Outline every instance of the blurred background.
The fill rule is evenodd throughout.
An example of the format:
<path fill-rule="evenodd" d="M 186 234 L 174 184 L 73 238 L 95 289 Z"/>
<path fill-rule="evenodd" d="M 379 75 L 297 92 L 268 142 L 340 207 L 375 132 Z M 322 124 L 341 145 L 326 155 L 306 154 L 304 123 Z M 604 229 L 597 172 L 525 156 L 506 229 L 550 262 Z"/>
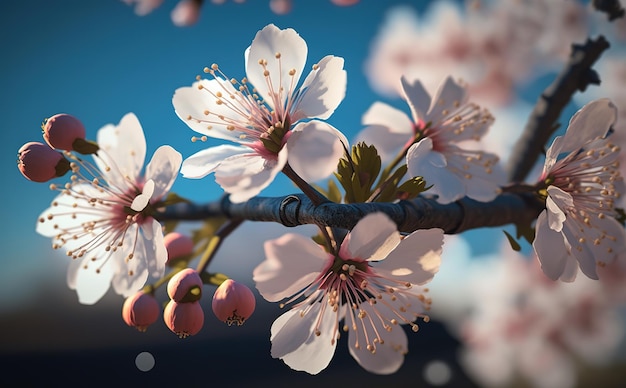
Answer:
<path fill-rule="evenodd" d="M 473 100 L 492 111 L 497 121 L 481 146 L 506 158 L 538 96 L 564 64 L 572 42 L 584 42 L 586 37 L 604 33 L 614 45 L 597 66 L 610 80 L 577 96 L 563 114 L 561 131 L 575 110 L 594 97 L 611 97 L 626 110 L 626 72 L 623 51 L 626 29 L 624 22 L 608 23 L 605 15 L 593 11 L 585 1 L 434 1 L 362 0 L 343 6 L 329 0 L 281 2 L 262 0 L 204 2 L 197 15 L 189 19 L 171 16 L 179 2 L 172 0 L 133 3 L 117 0 L 2 1 L 0 5 L 1 84 L 4 95 L 0 110 L 5 122 L 0 146 L 2 175 L 10 187 L 1 193 L 5 209 L 0 270 L 0 383 L 4 386 L 59 383 L 90 385 L 172 383 L 178 385 L 220 384 L 278 386 L 353 383 L 360 386 L 386 386 L 399 383 L 408 386 L 583 386 L 593 380 L 598 386 L 617 386 L 624 380 L 623 297 L 607 304 L 602 290 L 586 285 L 579 286 L 600 301 L 602 315 L 587 304 L 576 311 L 612 322 L 610 326 L 594 325 L 586 331 L 602 338 L 586 343 L 585 350 L 560 339 L 555 347 L 520 350 L 513 347 L 476 356 L 477 327 L 510 321 L 507 307 L 519 307 L 518 297 L 532 289 L 552 290 L 553 286 L 536 286 L 529 246 L 523 246 L 523 256 L 502 245 L 503 232 L 498 228 L 470 232 L 447 239 L 441 271 L 432 282 L 433 320 L 409 336 L 409 353 L 400 372 L 390 376 L 374 376 L 358 367 L 341 340 L 331 365 L 317 376 L 295 371 L 270 356 L 269 326 L 281 312 L 278 306 L 264 301 L 257 293 L 257 313 L 242 327 L 227 327 L 210 313 L 210 298 L 205 298 L 205 327 L 199 334 L 181 341 L 159 321 L 142 334 L 121 321 L 122 298 L 111 291 L 94 306 L 79 305 L 75 292 L 67 288 L 65 275 L 69 257 L 51 249 L 51 241 L 34 232 L 37 218 L 55 196 L 46 185 L 25 180 L 16 167 L 17 150 L 28 141 L 41 141 L 41 120 L 62 111 L 80 118 L 92 140 L 100 127 L 118 122 L 125 113 L 135 112 L 145 131 L 149 156 L 160 145 L 169 144 L 187 157 L 206 145 L 189 141 L 195 133 L 176 117 L 170 100 L 176 88 L 191 84 L 204 67 L 216 62 L 231 78 L 244 76 L 244 52 L 258 30 L 270 23 L 293 28 L 308 42 L 308 66 L 328 54 L 344 57 L 349 80 L 346 98 L 328 121 L 354 140 L 362 127 L 360 118 L 373 102 L 382 101 L 409 112 L 396 87 L 401 74 L 417 74 L 432 93 L 446 74 L 469 83 Z M 263 260 L 261 243 L 295 229 L 247 222 L 226 240 L 211 267 L 251 286 L 252 269 Z M 218 199 L 222 193 L 211 176 L 201 180 L 177 179 L 172 191 L 199 203 Z M 261 195 L 284 195 L 296 190 L 281 177 Z M 155 358 L 155 366 L 144 373 L 135 362 L 141 352 L 149 352 Z M 543 362 L 561 373 L 547 373 L 528 360 L 548 354 L 555 363 Z M 573 286 L 554 299 L 556 304 L 582 299 Z M 530 275 L 519 275 L 504 264 L 517 268 L 521 262 Z M 566 320 L 549 321 L 555 327 L 575 320 L 565 311 Z M 315 228 L 299 227 L 294 230 L 312 236 Z M 552 296 L 532 294 L 528 299 L 552 300 Z M 506 279 L 526 279 L 516 288 Z M 592 347 L 599 357 L 583 356 Z"/>

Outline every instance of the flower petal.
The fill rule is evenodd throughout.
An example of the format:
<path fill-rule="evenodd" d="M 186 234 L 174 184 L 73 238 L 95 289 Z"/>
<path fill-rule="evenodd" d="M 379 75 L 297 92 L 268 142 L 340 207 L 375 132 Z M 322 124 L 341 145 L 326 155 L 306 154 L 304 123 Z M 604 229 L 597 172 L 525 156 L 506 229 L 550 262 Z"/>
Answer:
<path fill-rule="evenodd" d="M 334 172 L 340 159 L 344 154 L 344 146 L 349 149 L 349 144 L 347 139 L 340 131 L 328 124 L 322 121 L 312 120 L 312 121 L 297 124 L 287 142 L 286 146 L 288 150 L 288 159 L 289 163 L 296 173 L 305 180 L 310 182 L 319 180 L 327 177 Z"/>
<path fill-rule="evenodd" d="M 172 101 L 177 116 L 193 130 L 199 133 L 213 138 L 232 141 L 240 143 L 239 132 L 227 130 L 227 123 L 220 116 L 241 122 L 242 115 L 235 112 L 247 112 L 247 108 L 242 106 L 237 99 L 229 99 L 227 104 L 218 104 L 217 92 L 226 95 L 237 95 L 237 91 L 229 81 L 219 78 L 210 80 L 204 79 L 194 82 L 191 87 L 183 87 L 176 89 Z"/>
<path fill-rule="evenodd" d="M 218 145 L 220 146 L 211 147 L 196 153 L 192 155 L 183 161 L 181 171 L 182 175 L 187 178 L 201 178 L 215 171 L 221 162 L 232 156 L 251 152 L 248 147 L 228 145 Z"/>
<path fill-rule="evenodd" d="M 101 128 L 97 133 L 97 142 L 99 146 L 111 159 L 117 166 L 121 174 L 122 179 L 129 176 L 132 181 L 136 179 L 142 170 L 146 154 L 146 143 L 144 133 L 141 125 L 134 113 L 127 113 L 120 121 L 117 125 L 109 124 Z M 95 161 L 101 171 L 105 174 L 106 169 L 99 159 L 95 157 Z"/>
<path fill-rule="evenodd" d="M 362 117 L 362 124 L 367 125 L 379 125 L 389 127 L 389 132 L 403 134 L 406 136 L 404 142 L 408 141 L 409 137 L 413 135 L 413 123 L 407 114 L 402 111 L 382 102 L 374 102 Z"/>
<path fill-rule="evenodd" d="M 409 282 L 415 285 L 421 285 L 431 280 L 440 267 L 443 241 L 443 230 L 435 228 L 426 230 L 418 230 L 405 237 L 392 252 L 388 255 L 386 259 L 379 262 L 374 268 L 376 273 L 382 274 L 387 277 Z"/>
<path fill-rule="evenodd" d="M 562 148 L 564 152 L 573 151 L 583 147 L 587 143 L 599 137 L 604 137 L 610 128 L 617 121 L 617 107 L 608 99 L 604 98 L 590 102 L 584 106 L 571 117 L 565 136 L 564 134 Z"/>
<path fill-rule="evenodd" d="M 271 351 L 272 357 L 281 359 L 292 369 L 316 375 L 328 366 L 334 354 L 337 340 L 333 341 L 335 318 L 332 309 L 322 303 L 317 303 L 302 317 L 299 310 L 292 310 L 284 314 L 275 321 L 271 329 L 271 338 L 272 346 Z M 322 306 L 324 309 L 319 328 L 320 336 L 315 335 L 315 328 Z"/>
<path fill-rule="evenodd" d="M 406 77 L 402 76 L 401 81 L 404 97 L 410 108 L 412 113 L 414 122 L 419 122 L 419 120 L 424 120 L 430 108 L 431 100 L 430 96 L 418 79 L 414 79 L 413 81 L 408 81 Z"/>
<path fill-rule="evenodd" d="M 106 293 L 110 286 L 111 280 L 114 275 L 114 269 L 110 262 L 106 262 L 102 266 L 100 262 L 91 262 L 89 258 L 72 260 L 69 265 L 67 275 L 67 282 L 70 289 L 76 290 L 79 302 L 80 304 L 91 305 L 99 301 Z M 99 272 L 95 271 L 98 267 Z M 87 264 L 87 268 L 83 267 Z"/>
<path fill-rule="evenodd" d="M 312 283 L 320 274 L 331 258 L 324 250 L 310 239 L 296 234 L 286 234 L 277 239 L 264 242 L 264 247 L 266 259 L 253 270 L 253 279 L 260 294 L 267 300 L 271 302 L 276 302 L 292 296 Z"/>
<path fill-rule="evenodd" d="M 155 184 L 153 180 L 148 180 L 144 185 L 142 194 L 137 195 L 133 200 L 131 204 L 131 209 L 135 211 L 140 212 L 145 209 L 149 202 L 151 198 L 154 191 Z"/>
<path fill-rule="evenodd" d="M 241 154 L 232 156 L 226 159 L 219 165 L 215 171 L 215 180 L 226 192 L 230 194 L 229 200 L 234 203 L 244 202 L 258 194 L 273 181 L 276 175 L 281 171 L 285 164 L 287 159 L 287 151 L 285 146 L 279 153 L 277 160 L 268 160 L 254 153 Z"/>
<path fill-rule="evenodd" d="M 573 258 L 569 257 L 568 248 L 562 234 L 551 229 L 548 223 L 546 211 L 545 209 L 539 216 L 536 223 L 536 235 L 533 243 L 533 247 L 541 264 L 541 268 L 546 276 L 553 280 L 557 280 L 563 273 L 565 269 L 567 260 L 572 260 Z"/>
<path fill-rule="evenodd" d="M 271 23 L 257 33 L 250 47 L 246 50 L 245 57 L 246 74 L 248 79 L 267 103 L 276 108 L 273 103 L 274 99 L 268 88 L 268 82 L 264 74 L 265 69 L 269 72 L 273 91 L 284 91 L 281 102 L 281 108 L 288 94 L 298 82 L 302 74 L 306 61 L 308 49 L 306 43 L 294 29 L 280 29 Z M 258 61 L 267 61 L 267 65 L 263 68 Z M 292 77 L 287 74 L 293 69 L 296 74 Z M 280 58 L 276 58 L 276 53 L 280 53 Z"/>
<path fill-rule="evenodd" d="M 561 232 L 563 227 L 563 223 L 566 219 L 566 215 L 562 209 L 567 209 L 573 205 L 573 200 L 570 194 L 565 192 L 556 186 L 549 186 L 547 190 L 549 195 L 546 199 L 547 218 L 549 227 L 556 232 Z"/>
<path fill-rule="evenodd" d="M 395 373 L 402 365 L 404 361 L 404 356 L 408 349 L 408 340 L 405 332 L 402 326 L 392 326 L 392 331 L 387 331 L 379 319 L 372 319 L 375 329 L 366 324 L 369 339 L 377 338 L 377 333 L 383 333 L 384 343 L 375 343 L 375 354 L 367 349 L 363 338 L 352 338 L 356 335 L 357 337 L 362 331 L 349 330 L 349 352 L 362 367 L 369 372 L 384 375 Z M 368 316 L 375 317 L 376 313 L 373 307 L 368 303 L 362 303 L 359 308 L 366 312 Z M 360 342 L 358 350 L 355 346 L 357 339 Z"/>
<path fill-rule="evenodd" d="M 423 177 L 428 185 L 434 186 L 426 192 L 438 195 L 437 201 L 443 204 L 452 202 L 462 198 L 465 194 L 465 187 L 460 177 L 455 174 L 446 168 L 447 164 L 445 156 L 441 153 L 432 150 L 432 140 L 429 138 L 425 138 L 411 146 L 407 152 L 406 159 L 409 176 L 414 177 L 419 176 Z"/>
<path fill-rule="evenodd" d="M 465 88 L 455 82 L 451 77 L 447 77 L 440 86 L 433 98 L 431 104 L 431 108 L 425 120 L 426 122 L 431 121 L 434 123 L 439 122 L 444 116 L 443 111 L 455 111 L 457 106 L 463 105 L 467 100 L 467 93 Z"/>
<path fill-rule="evenodd" d="M 182 155 L 172 147 L 166 145 L 158 148 L 153 155 L 153 156 L 146 168 L 145 179 L 148 180 L 153 180 L 155 184 L 155 189 L 152 197 L 158 200 L 168 193 L 178 174 L 182 161 Z"/>
<path fill-rule="evenodd" d="M 346 237 L 341 247 L 340 254 L 344 259 L 361 259 L 371 261 L 383 260 L 399 244 L 401 239 L 396 225 L 388 216 L 383 213 L 373 213 L 365 216 L 358 222 Z"/>
<path fill-rule="evenodd" d="M 309 74 L 300 89 L 298 98 L 297 109 L 292 115 L 292 120 L 296 121 L 303 117 L 312 118 L 327 119 L 335 110 L 345 97 L 347 80 L 347 72 L 343 69 L 344 63 L 343 58 L 330 55 L 323 58 Z"/>

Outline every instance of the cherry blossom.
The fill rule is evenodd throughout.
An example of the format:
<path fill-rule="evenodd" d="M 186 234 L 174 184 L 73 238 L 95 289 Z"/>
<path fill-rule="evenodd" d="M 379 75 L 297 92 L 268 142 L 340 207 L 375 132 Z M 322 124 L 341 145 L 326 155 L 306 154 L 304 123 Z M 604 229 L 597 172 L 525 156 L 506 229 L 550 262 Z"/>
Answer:
<path fill-rule="evenodd" d="M 109 124 L 98 131 L 97 140 L 100 149 L 94 156 L 94 165 L 67 152 L 66 157 L 70 158 L 73 173 L 70 181 L 63 186 L 51 185 L 52 189 L 61 191 L 49 208 L 42 212 L 36 227 L 37 232 L 52 239 L 54 249 L 65 249 L 72 260 L 68 269 L 67 280 L 69 287 L 76 290 L 81 304 L 92 304 L 98 301 L 107 291 L 112 283 L 115 292 L 126 297 L 132 295 L 142 287 L 150 275 L 156 277 L 163 276 L 167 257 L 161 224 L 152 217 L 155 209 L 162 205 L 162 201 L 174 182 L 183 157 L 170 146 L 162 146 L 156 150 L 143 176 L 141 172 L 146 152 L 146 143 L 141 125 L 134 114 L 130 113 L 122 118 L 118 125 Z"/>
<path fill-rule="evenodd" d="M 429 320 L 426 314 L 432 301 L 423 294 L 428 290 L 417 287 L 430 281 L 439 268 L 444 232 L 439 229 L 418 230 L 403 238 L 392 221 L 383 213 L 373 213 L 362 218 L 346 236 L 337 254 L 330 254 L 310 239 L 296 234 L 288 234 L 265 243 L 266 260 L 254 269 L 253 278 L 261 295 L 270 302 L 284 301 L 281 306 L 292 305 L 291 309 L 276 319 L 271 328 L 272 357 L 281 359 L 293 369 L 315 374 L 327 367 L 333 356 L 341 332 L 347 332 L 350 353 L 363 368 L 377 374 L 393 374 L 402 365 L 408 344 L 405 332 L 400 325 L 407 324 L 416 332 L 419 326 L 413 322 L 418 318 Z"/>
<path fill-rule="evenodd" d="M 270 184 L 287 163 L 306 181 L 315 181 L 328 176 L 333 172 L 348 143 L 344 135 L 330 125 L 317 119 L 328 119 L 345 96 L 346 76 L 342 58 L 328 55 L 315 64 L 301 86 L 296 87 L 303 73 L 307 55 L 307 43 L 292 29 L 282 30 L 271 24 L 258 32 L 251 45 L 245 52 L 246 77 L 241 80 L 229 79 L 216 64 L 204 69 L 213 79 L 200 79 L 191 87 L 183 87 L 176 90 L 172 101 L 177 115 L 193 130 L 203 135 L 200 139 L 205 140 L 209 137 L 233 142 L 237 145 L 221 145 L 210 147 L 187 158 L 180 169 L 184 177 L 201 178 L 214 172 L 216 181 L 229 195 L 232 202 L 242 202 L 256 195 Z"/>
<path fill-rule="evenodd" d="M 468 93 L 464 86 L 447 77 L 431 99 L 419 80 L 412 80 L 402 77 L 403 96 L 411 110 L 412 118 L 402 111 L 380 102 L 374 103 L 363 117 L 363 123 L 368 126 L 359 134 L 359 140 L 375 145 L 384 160 L 410 145 L 405 155 L 409 176 L 422 176 L 428 184 L 433 185 L 429 192 L 437 194 L 439 203 L 448 203 L 466 196 L 481 201 L 490 201 L 500 192 L 499 187 L 504 181 L 502 172 L 497 164 L 498 156 L 486 152 L 463 149 L 454 144 L 470 140 L 477 141 L 484 135 L 494 120 L 490 113 L 476 105 L 468 102 Z"/>
<path fill-rule="evenodd" d="M 616 164 L 619 153 L 619 147 L 611 143 L 611 137 L 605 137 L 617 118 L 617 109 L 609 99 L 600 99 L 585 105 L 571 119 L 565 135 L 556 137 L 546 155 L 546 159 L 540 181 L 545 184 L 546 209 L 539 215 L 536 224 L 536 235 L 533 245 L 545 275 L 554 280 L 573 281 L 579 269 L 588 277 L 598 280 L 597 267 L 612 263 L 626 248 L 626 231 L 614 217 L 614 202 L 623 190 L 623 181 Z M 566 157 L 557 159 L 564 152 Z"/>

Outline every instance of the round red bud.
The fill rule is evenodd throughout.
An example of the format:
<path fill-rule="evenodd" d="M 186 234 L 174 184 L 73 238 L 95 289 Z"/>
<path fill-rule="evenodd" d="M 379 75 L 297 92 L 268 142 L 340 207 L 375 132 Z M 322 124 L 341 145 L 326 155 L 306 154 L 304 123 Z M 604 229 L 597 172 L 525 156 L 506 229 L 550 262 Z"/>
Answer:
<path fill-rule="evenodd" d="M 78 139 L 85 139 L 86 132 L 82 122 L 75 117 L 65 113 L 61 113 L 46 119 L 42 125 L 43 135 L 44 139 L 52 148 L 70 151 L 74 149 L 74 142 Z"/>
<path fill-rule="evenodd" d="M 54 178 L 62 176 L 70 170 L 70 163 L 61 153 L 52 149 L 47 145 L 37 142 L 30 142 L 23 145 L 18 151 L 18 168 L 24 177 L 32 181 L 39 182 L 46 182 Z"/>
<path fill-rule="evenodd" d="M 127 325 L 134 327 L 141 332 L 145 332 L 150 325 L 157 321 L 161 310 L 159 304 L 152 294 L 146 293 L 140 291 L 125 300 L 122 310 L 122 316 Z"/>
<path fill-rule="evenodd" d="M 170 300 L 166 306 L 163 315 L 166 326 L 180 338 L 185 338 L 196 334 L 202 329 L 204 321 L 204 315 L 200 302 L 180 303 Z"/>
<path fill-rule="evenodd" d="M 193 269 L 189 268 L 185 268 L 174 275 L 168 282 L 167 289 L 168 296 L 174 301 L 179 303 L 194 302 L 201 298 L 201 292 L 203 284 L 202 280 L 198 273 Z"/>
<path fill-rule="evenodd" d="M 212 302 L 212 308 L 214 313 L 219 320 L 226 322 L 229 326 L 235 323 L 240 326 L 253 314 L 256 305 L 256 301 L 253 293 L 245 284 L 237 282 L 231 279 L 226 279 L 215 291 Z"/>

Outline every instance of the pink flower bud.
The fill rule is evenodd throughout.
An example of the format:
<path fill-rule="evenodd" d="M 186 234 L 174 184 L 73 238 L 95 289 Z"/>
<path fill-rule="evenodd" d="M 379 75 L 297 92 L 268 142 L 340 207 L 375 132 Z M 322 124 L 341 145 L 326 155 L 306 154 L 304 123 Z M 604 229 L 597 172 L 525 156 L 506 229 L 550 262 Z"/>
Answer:
<path fill-rule="evenodd" d="M 200 299 L 203 282 L 198 273 L 194 270 L 190 268 L 185 268 L 174 275 L 169 281 L 167 287 L 167 292 L 169 296 L 173 301 L 181 303 L 194 302 Z"/>
<path fill-rule="evenodd" d="M 255 309 L 256 303 L 254 295 L 250 289 L 246 285 L 237 282 L 231 279 L 227 279 L 215 291 L 212 302 L 212 308 L 214 313 L 219 320 L 226 322 L 229 326 L 235 323 L 240 326 L 251 316 Z"/>
<path fill-rule="evenodd" d="M 201 329 L 204 322 L 204 314 L 201 306 L 199 302 L 183 303 L 178 303 L 172 300 L 165 307 L 163 316 L 165 323 L 169 329 L 181 338 L 185 338 L 189 336 L 197 334 Z"/>
<path fill-rule="evenodd" d="M 146 293 L 140 291 L 135 294 L 127 298 L 123 304 L 122 313 L 123 320 L 130 326 L 136 327 L 138 331 L 145 332 L 148 326 L 154 323 L 159 318 L 160 308 L 159 304 L 152 294 Z"/>
<path fill-rule="evenodd" d="M 292 7 L 292 3 L 291 0 L 270 0 L 270 5 L 269 3 L 270 8 L 275 14 L 282 15 L 287 14 L 291 11 Z"/>
<path fill-rule="evenodd" d="M 70 151 L 74 149 L 74 141 L 77 139 L 85 139 L 86 132 L 82 123 L 76 117 L 63 113 L 61 114 L 57 114 L 45 120 L 42 126 L 44 139 L 52 148 Z"/>
<path fill-rule="evenodd" d="M 63 176 L 66 172 L 70 170 L 70 163 L 61 153 L 54 150 L 42 143 L 36 142 L 30 142 L 23 145 L 18 151 L 18 168 L 24 177 L 32 181 L 39 182 L 45 182 L 57 177 Z"/>
<path fill-rule="evenodd" d="M 168 261 L 174 259 L 182 257 L 192 255 L 194 248 L 194 244 L 193 240 L 189 236 L 176 232 L 172 232 L 164 235 L 164 242 L 166 249 L 168 253 Z"/>

